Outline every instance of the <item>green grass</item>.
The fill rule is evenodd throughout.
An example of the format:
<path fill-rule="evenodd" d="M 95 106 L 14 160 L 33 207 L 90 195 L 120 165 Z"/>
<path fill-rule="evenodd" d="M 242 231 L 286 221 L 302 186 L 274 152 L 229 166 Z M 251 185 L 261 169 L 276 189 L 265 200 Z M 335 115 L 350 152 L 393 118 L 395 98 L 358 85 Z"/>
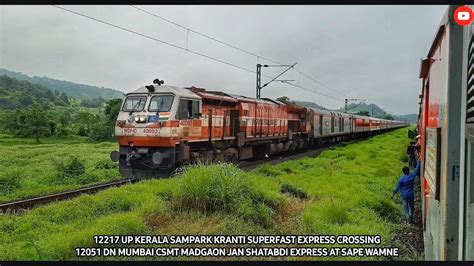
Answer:
<path fill-rule="evenodd" d="M 406 250 L 402 243 L 393 242 L 393 235 L 403 217 L 400 202 L 390 200 L 390 195 L 404 164 L 402 155 L 408 142 L 406 136 L 407 128 L 374 137 L 365 141 L 325 151 L 318 157 L 295 160 L 272 166 L 266 165 L 249 172 L 242 171 L 230 164 L 196 165 L 188 167 L 177 178 L 144 181 L 139 183 L 106 190 L 93 195 L 85 195 L 66 201 L 46 205 L 22 214 L 0 214 L 0 260 L 77 260 L 73 248 L 81 246 L 93 246 L 92 236 L 99 234 L 159 234 L 163 235 L 190 234 L 260 234 L 381 235 L 383 239 L 381 246 L 398 246 Z M 86 166 L 86 173 L 93 164 L 91 160 Z M 361 258 L 342 258 L 347 260 Z"/>
<path fill-rule="evenodd" d="M 117 148 L 117 143 L 111 142 L 93 143 L 82 137 L 54 138 L 46 138 L 37 143 L 34 139 L 24 138 L 15 138 L 8 135 L 0 134 L 0 164 L 2 168 L 0 172 L 0 202 L 47 194 L 76 188 L 86 185 L 120 179 L 117 163 L 111 163 L 109 156 L 110 152 Z M 80 172 L 81 164 L 83 168 Z"/>

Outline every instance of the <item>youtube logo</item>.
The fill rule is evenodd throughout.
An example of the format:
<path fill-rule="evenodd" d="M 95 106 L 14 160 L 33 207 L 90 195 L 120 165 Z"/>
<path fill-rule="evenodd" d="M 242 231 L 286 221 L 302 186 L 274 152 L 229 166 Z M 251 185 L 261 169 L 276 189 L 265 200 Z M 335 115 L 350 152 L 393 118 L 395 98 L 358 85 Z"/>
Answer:
<path fill-rule="evenodd" d="M 454 19 L 457 24 L 462 26 L 466 26 L 468 25 L 473 21 L 474 17 L 473 11 L 470 8 L 466 6 L 457 7 L 454 13 Z"/>

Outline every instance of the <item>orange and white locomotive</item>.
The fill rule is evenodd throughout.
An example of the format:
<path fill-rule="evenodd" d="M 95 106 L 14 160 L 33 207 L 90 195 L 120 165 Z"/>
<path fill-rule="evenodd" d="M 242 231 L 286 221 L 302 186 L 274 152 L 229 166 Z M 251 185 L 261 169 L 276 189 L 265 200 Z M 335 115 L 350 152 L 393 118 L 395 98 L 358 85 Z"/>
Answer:
<path fill-rule="evenodd" d="M 378 119 L 303 107 L 295 104 L 278 102 L 270 99 L 258 99 L 212 91 L 194 87 L 184 88 L 162 85 L 162 81 L 156 80 L 154 85 L 144 86 L 126 95 L 116 122 L 115 133 L 120 146 L 118 151 L 112 152 L 111 159 L 119 162 L 121 175 L 127 178 L 139 178 L 166 175 L 179 164 L 197 161 L 211 162 L 216 161 L 237 161 L 256 157 L 261 158 L 284 152 L 296 150 L 326 142 L 333 142 L 382 130 Z M 405 122 L 385 120 L 390 124 L 386 129 L 404 126 Z M 358 127 L 357 119 L 367 120 L 367 127 Z"/>

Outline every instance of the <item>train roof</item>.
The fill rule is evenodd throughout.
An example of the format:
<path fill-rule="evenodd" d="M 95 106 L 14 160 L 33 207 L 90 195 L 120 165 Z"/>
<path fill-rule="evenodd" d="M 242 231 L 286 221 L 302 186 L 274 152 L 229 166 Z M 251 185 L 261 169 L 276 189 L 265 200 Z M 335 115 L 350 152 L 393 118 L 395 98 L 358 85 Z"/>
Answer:
<path fill-rule="evenodd" d="M 314 108 L 311 107 L 307 109 L 310 109 L 319 114 L 336 115 L 334 116 L 343 117 L 349 117 L 352 115 L 347 113 L 341 112 L 328 110 L 324 109 Z"/>
<path fill-rule="evenodd" d="M 157 86 L 159 85 L 147 85 L 150 86 L 154 86 L 154 93 L 160 94 L 161 93 L 167 93 L 174 94 L 174 95 L 188 98 L 201 99 L 197 94 L 185 88 L 173 86 L 165 85 Z M 127 93 L 127 95 L 132 94 L 145 94 L 150 93 L 147 87 L 148 86 L 143 86 L 129 93 Z"/>

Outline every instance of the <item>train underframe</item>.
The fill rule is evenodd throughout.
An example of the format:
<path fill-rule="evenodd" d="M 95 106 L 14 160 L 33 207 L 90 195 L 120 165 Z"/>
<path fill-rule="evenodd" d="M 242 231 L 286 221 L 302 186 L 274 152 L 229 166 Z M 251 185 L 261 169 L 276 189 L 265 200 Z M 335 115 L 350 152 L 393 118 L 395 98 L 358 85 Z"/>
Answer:
<path fill-rule="evenodd" d="M 238 161 L 250 159 L 262 159 L 276 155 L 312 148 L 316 148 L 337 143 L 341 141 L 345 141 L 369 136 L 391 130 L 389 129 L 375 131 L 357 132 L 347 134 L 319 137 L 315 137 L 302 133 L 295 134 L 291 138 L 271 137 L 251 139 L 245 139 L 237 137 L 236 139 L 216 141 L 190 142 L 183 141 L 174 147 L 138 147 L 120 146 L 119 151 L 111 154 L 112 160 L 119 162 L 119 170 L 123 178 L 128 179 L 162 178 L 170 176 L 176 168 L 184 164 L 187 164 L 200 162 L 205 164 L 209 163 L 226 162 L 237 163 Z"/>

